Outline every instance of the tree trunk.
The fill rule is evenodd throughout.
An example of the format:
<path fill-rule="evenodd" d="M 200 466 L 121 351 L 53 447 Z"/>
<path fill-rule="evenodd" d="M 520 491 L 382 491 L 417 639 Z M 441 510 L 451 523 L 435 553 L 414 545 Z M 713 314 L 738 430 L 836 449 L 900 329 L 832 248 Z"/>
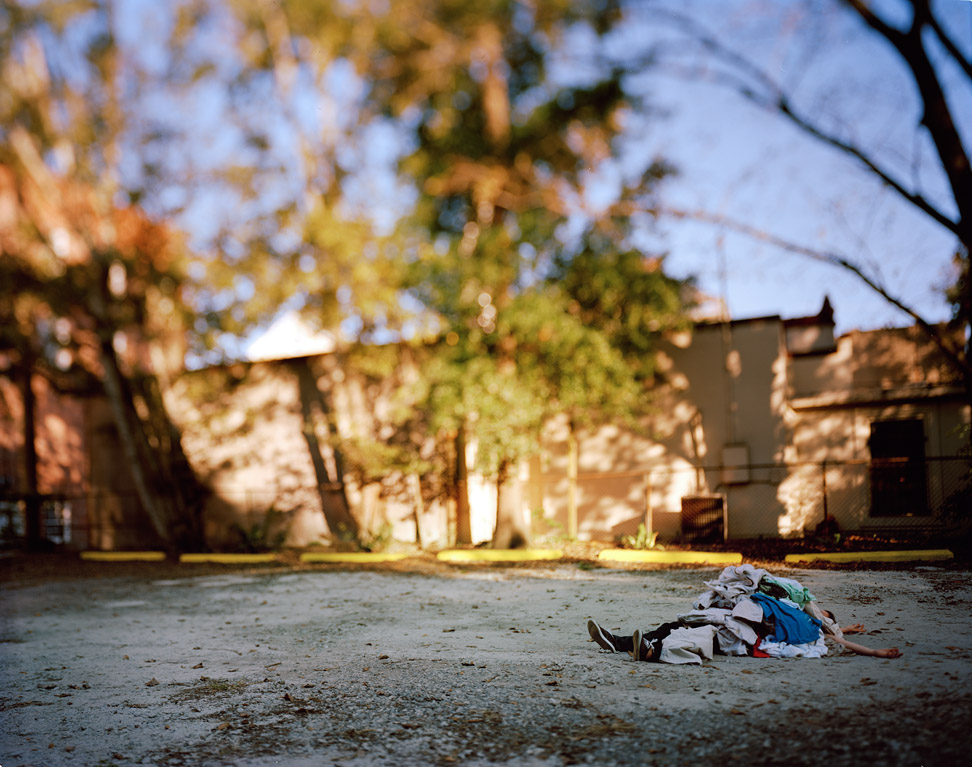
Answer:
<path fill-rule="evenodd" d="M 116 427 L 126 461 L 129 465 L 140 501 L 158 535 L 170 552 L 174 552 L 176 545 L 170 528 L 175 516 L 171 507 L 157 491 L 158 470 L 152 459 L 152 452 L 145 439 L 145 434 L 138 426 L 139 422 L 132 400 L 129 388 L 118 366 L 118 362 L 110 338 L 101 341 L 100 355 L 104 373 L 103 385 L 114 417 Z"/>
<path fill-rule="evenodd" d="M 408 482 L 413 501 L 413 509 L 415 529 L 415 535 L 416 543 L 419 548 L 423 548 L 423 544 L 421 528 L 421 519 L 424 514 L 424 505 L 421 487 L 421 481 L 419 475 L 415 473 L 408 474 Z"/>
<path fill-rule="evenodd" d="M 147 430 L 156 445 L 155 455 L 160 486 L 168 489 L 168 501 L 174 505 L 174 514 L 170 527 L 172 539 L 180 549 L 197 550 L 205 546 L 202 515 L 206 490 L 199 481 L 184 451 L 179 430 L 168 415 L 159 381 L 154 375 L 144 375 L 132 382 L 146 406 L 147 418 L 137 420 L 144 434 Z"/>
<path fill-rule="evenodd" d="M 503 462 L 500 466 L 496 479 L 497 493 L 496 523 L 492 544 L 494 549 L 508 549 L 523 548 L 529 545 L 529 534 L 522 524 L 521 502 L 519 481 L 518 477 L 510 475 L 511 469 L 516 468 L 508 462 Z"/>
<path fill-rule="evenodd" d="M 567 534 L 569 539 L 576 540 L 578 533 L 577 497 L 578 483 L 578 455 L 579 451 L 575 425 L 572 420 L 569 425 L 568 438 L 568 493 L 567 516 Z"/>
<path fill-rule="evenodd" d="M 456 544 L 472 544 L 470 512 L 468 496 L 468 470 L 466 462 L 466 449 L 465 428 L 461 425 L 458 430 L 454 441 L 455 449 L 455 475 L 454 482 L 456 521 Z"/>
<path fill-rule="evenodd" d="M 317 431 L 314 410 L 316 405 L 327 437 L 331 435 L 330 411 L 318 386 L 313 372 L 307 360 L 297 360 L 291 364 L 297 378 L 302 418 L 302 433 L 308 448 L 318 485 L 318 490 L 326 523 L 332 535 L 343 539 L 358 540 L 360 533 L 360 526 L 351 513 L 343 477 L 343 462 L 339 451 L 333 448 L 335 468 L 333 478 L 328 470 Z"/>
<path fill-rule="evenodd" d="M 24 464 L 26 497 L 25 498 L 25 543 L 28 550 L 37 550 L 41 544 L 41 530 L 40 499 L 38 495 L 35 410 L 35 400 L 32 386 L 33 370 L 33 357 L 25 343 L 25 351 L 22 363 L 22 390 L 24 413 Z"/>

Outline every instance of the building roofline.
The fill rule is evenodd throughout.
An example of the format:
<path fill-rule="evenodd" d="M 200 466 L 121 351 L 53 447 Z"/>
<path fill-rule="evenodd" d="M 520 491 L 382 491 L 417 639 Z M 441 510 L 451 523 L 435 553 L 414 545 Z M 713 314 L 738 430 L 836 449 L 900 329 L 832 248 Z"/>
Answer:
<path fill-rule="evenodd" d="M 775 321 L 783 323 L 782 317 L 778 315 L 769 315 L 757 317 L 732 319 L 728 320 L 701 320 L 693 323 L 695 327 L 719 327 L 727 324 L 732 325 L 737 325 L 761 322 L 770 322 Z"/>
<path fill-rule="evenodd" d="M 796 411 L 809 410 L 830 409 L 920 401 L 934 399 L 948 399 L 962 397 L 963 389 L 959 386 L 947 384 L 901 386 L 882 389 L 864 389 L 828 392 L 813 395 L 789 397 L 789 406 Z"/>
<path fill-rule="evenodd" d="M 815 315 L 794 318 L 782 320 L 785 327 L 821 326 L 827 325 L 831 327 L 835 325 L 834 316 L 834 311 L 828 296 L 825 296 L 824 301 L 819 312 Z"/>

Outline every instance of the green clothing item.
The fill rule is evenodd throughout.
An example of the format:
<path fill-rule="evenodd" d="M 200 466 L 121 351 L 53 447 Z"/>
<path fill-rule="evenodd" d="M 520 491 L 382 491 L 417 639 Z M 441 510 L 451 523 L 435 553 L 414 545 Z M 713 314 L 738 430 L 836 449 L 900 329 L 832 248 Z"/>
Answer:
<path fill-rule="evenodd" d="M 816 600 L 810 591 L 794 580 L 782 577 L 776 577 L 764 575 L 759 584 L 758 590 L 771 596 L 788 598 L 802 608 L 808 602 Z"/>

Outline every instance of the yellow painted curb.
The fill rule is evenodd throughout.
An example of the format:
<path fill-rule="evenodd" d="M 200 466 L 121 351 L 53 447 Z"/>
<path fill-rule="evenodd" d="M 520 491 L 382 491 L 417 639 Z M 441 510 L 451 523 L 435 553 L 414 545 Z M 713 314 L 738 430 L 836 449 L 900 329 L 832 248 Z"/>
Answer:
<path fill-rule="evenodd" d="M 450 550 L 440 551 L 437 555 L 438 560 L 448 562 L 503 562 L 549 560 L 554 560 L 562 558 L 563 552 L 559 550 L 533 549 L 472 549 L 470 550 Z"/>
<path fill-rule="evenodd" d="M 742 554 L 730 552 L 672 551 L 647 551 L 627 549 L 606 549 L 599 552 L 597 559 L 622 562 L 633 562 L 667 564 L 705 563 L 716 564 L 738 564 L 742 562 Z"/>
<path fill-rule="evenodd" d="M 187 553 L 180 555 L 179 559 L 180 563 L 209 563 L 232 564 L 245 564 L 266 563 L 276 561 L 276 555 L 271 553 L 261 554 L 229 554 L 207 553 Z"/>
<path fill-rule="evenodd" d="M 834 552 L 790 554 L 785 557 L 785 562 L 789 563 L 822 561 L 836 563 L 841 563 L 861 561 L 882 562 L 927 561 L 939 561 L 952 559 L 955 555 L 949 550 L 907 550 L 901 551 Z"/>
<path fill-rule="evenodd" d="M 372 563 L 397 561 L 407 558 L 409 554 L 405 553 L 359 552 L 307 552 L 300 555 L 300 561 L 306 563 Z"/>
<path fill-rule="evenodd" d="M 164 561 L 166 557 L 165 553 L 160 551 L 84 551 L 79 553 L 82 560 L 93 561 L 111 562 L 134 561 Z"/>

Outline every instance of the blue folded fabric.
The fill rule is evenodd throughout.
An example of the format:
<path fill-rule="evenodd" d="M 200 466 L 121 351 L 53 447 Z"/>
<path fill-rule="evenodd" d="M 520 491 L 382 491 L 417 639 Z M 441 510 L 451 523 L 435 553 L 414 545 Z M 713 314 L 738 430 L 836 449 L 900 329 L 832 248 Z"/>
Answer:
<path fill-rule="evenodd" d="M 758 592 L 751 595 L 752 599 L 760 605 L 765 618 L 773 618 L 775 622 L 774 635 L 777 641 L 793 644 L 813 643 L 819 638 L 821 622 L 806 613 L 781 602 L 775 598 Z"/>

